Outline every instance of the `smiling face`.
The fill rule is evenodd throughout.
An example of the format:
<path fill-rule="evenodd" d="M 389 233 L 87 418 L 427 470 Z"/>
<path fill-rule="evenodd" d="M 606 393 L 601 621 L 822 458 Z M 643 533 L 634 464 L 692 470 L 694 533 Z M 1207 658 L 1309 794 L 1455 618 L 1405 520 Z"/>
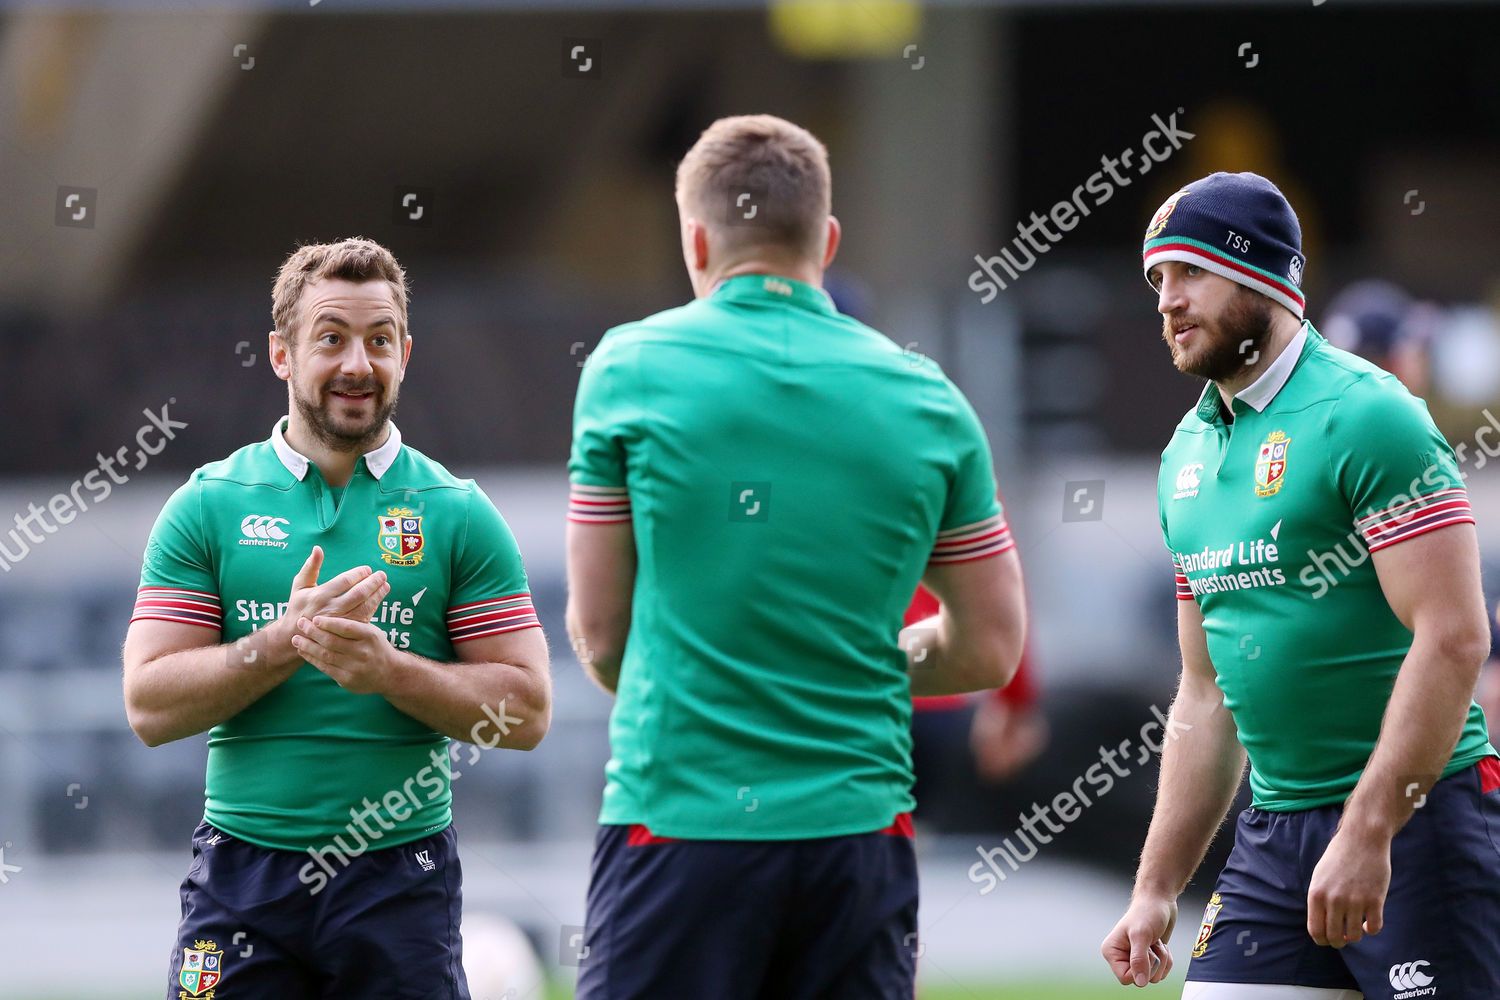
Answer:
<path fill-rule="evenodd" d="M 1158 311 L 1163 315 L 1163 336 L 1176 366 L 1182 372 L 1221 383 L 1232 379 L 1258 361 L 1272 334 L 1273 317 L 1272 302 L 1263 295 L 1197 265 L 1179 261 L 1168 261 L 1152 266 L 1147 278 L 1159 292 Z"/>
<path fill-rule="evenodd" d="M 384 280 L 353 282 L 342 279 L 321 279 L 307 283 L 302 292 L 295 329 L 289 343 L 279 333 L 272 336 L 272 363 L 277 375 L 288 382 L 292 406 L 301 423 L 322 445 L 339 452 L 362 453 L 382 443 L 389 420 L 395 409 L 411 343 L 399 326 L 398 306 L 393 288 Z"/>

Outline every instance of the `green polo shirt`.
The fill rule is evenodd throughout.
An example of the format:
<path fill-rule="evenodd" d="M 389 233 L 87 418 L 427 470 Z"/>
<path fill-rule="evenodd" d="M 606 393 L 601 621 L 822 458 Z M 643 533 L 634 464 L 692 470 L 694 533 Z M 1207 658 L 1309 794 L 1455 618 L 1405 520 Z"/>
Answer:
<path fill-rule="evenodd" d="M 600 822 L 645 825 L 657 835 L 699 839 L 793 839 L 876 831 L 911 809 L 910 697 L 905 654 L 896 645 L 904 611 L 929 560 L 952 562 L 993 556 L 1012 546 L 996 492 L 988 443 L 972 408 L 935 364 L 835 310 L 821 289 L 778 277 L 748 274 L 724 281 L 709 297 L 609 331 L 584 367 L 575 404 L 570 519 L 583 525 L 630 522 L 638 559 L 630 629 L 609 731 L 612 746 Z"/>
<path fill-rule="evenodd" d="M 316 544 L 325 550 L 320 583 L 361 564 L 386 572 L 392 589 L 373 618 L 394 647 L 444 663 L 458 660 L 454 644 L 537 625 L 520 554 L 509 528 L 474 481 L 456 479 L 439 464 L 404 444 L 393 424 L 385 444 L 361 457 L 345 489 L 332 490 L 315 465 L 288 446 L 279 421 L 270 438 L 196 470 L 165 504 L 148 541 L 133 620 L 157 619 L 212 628 L 226 645 L 276 620 L 285 610 L 293 578 Z M 209 732 L 205 820 L 227 833 L 265 847 L 300 851 L 341 844 L 393 847 L 447 827 L 451 821 L 447 738 L 397 709 L 380 694 L 352 694 L 306 662 L 289 679 Z M 225 645 L 226 664 L 242 654 Z"/>
<path fill-rule="evenodd" d="M 1435 427 L 1423 402 L 1378 367 L 1330 345 L 1307 323 L 1296 338 L 1256 382 L 1233 398 L 1233 421 L 1226 421 L 1218 389 L 1210 382 L 1196 407 L 1183 418 L 1163 455 L 1158 487 L 1161 526 L 1176 567 L 1178 598 L 1198 601 L 1218 682 L 1250 760 L 1254 806 L 1276 812 L 1342 803 L 1358 782 L 1375 746 L 1396 677 L 1414 637 L 1388 607 L 1370 553 L 1446 526 L 1474 522 L 1461 474 L 1450 447 Z M 1494 753 L 1479 706 L 1473 704 L 1444 777 Z"/>

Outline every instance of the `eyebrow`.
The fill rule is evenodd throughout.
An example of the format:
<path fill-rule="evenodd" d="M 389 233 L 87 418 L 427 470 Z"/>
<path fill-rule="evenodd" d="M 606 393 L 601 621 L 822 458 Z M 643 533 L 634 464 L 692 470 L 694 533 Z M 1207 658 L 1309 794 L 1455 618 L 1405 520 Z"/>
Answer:
<path fill-rule="evenodd" d="M 345 329 L 351 329 L 350 324 L 339 315 L 328 312 L 318 314 L 314 321 L 314 325 L 332 324 Z M 395 327 L 393 319 L 385 316 L 371 323 L 369 327 L 390 326 Z"/>

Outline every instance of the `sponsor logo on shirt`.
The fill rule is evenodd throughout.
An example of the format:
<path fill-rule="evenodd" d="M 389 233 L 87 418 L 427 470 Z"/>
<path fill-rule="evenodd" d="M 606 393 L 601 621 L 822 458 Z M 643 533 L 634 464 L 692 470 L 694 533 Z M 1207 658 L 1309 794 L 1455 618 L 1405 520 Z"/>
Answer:
<path fill-rule="evenodd" d="M 1173 496 L 1174 500 L 1194 497 L 1198 495 L 1200 483 L 1200 473 L 1204 467 L 1204 463 L 1190 463 L 1185 465 L 1178 471 L 1176 479 L 1176 492 Z"/>
<path fill-rule="evenodd" d="M 397 649 L 411 649 L 413 632 L 409 629 L 415 624 L 417 614 L 416 607 L 429 587 L 424 587 L 412 599 L 410 606 L 403 606 L 402 599 L 394 597 L 383 601 L 369 619 L 370 623 L 382 628 L 386 633 L 389 642 Z M 234 607 L 237 623 L 248 624 L 252 633 L 287 614 L 289 602 L 262 601 L 245 598 L 235 600 Z"/>
<path fill-rule="evenodd" d="M 1283 484 L 1286 469 L 1287 451 L 1291 440 L 1283 431 L 1277 430 L 1268 435 L 1258 451 L 1255 469 L 1255 492 L 1258 497 L 1267 497 L 1275 495 Z"/>
<path fill-rule="evenodd" d="M 239 545 L 252 546 L 263 546 L 283 549 L 287 547 L 288 532 L 282 525 L 290 526 L 287 518 L 255 514 L 249 514 L 243 518 L 240 527 L 243 538 L 239 540 Z"/>
<path fill-rule="evenodd" d="M 379 525 L 377 539 L 383 561 L 395 566 L 415 566 L 421 562 L 424 544 L 422 529 L 422 517 L 410 508 L 402 507 L 392 507 L 383 515 L 377 515 Z"/>
<path fill-rule="evenodd" d="M 1186 584 L 1194 598 L 1205 594 L 1283 585 L 1287 583 L 1285 572 L 1278 566 L 1280 550 L 1277 541 L 1282 522 L 1278 520 L 1267 536 L 1238 541 L 1222 548 L 1207 546 L 1195 552 L 1174 552 L 1176 565 L 1183 574 L 1213 570 L 1209 575 L 1187 579 Z"/>

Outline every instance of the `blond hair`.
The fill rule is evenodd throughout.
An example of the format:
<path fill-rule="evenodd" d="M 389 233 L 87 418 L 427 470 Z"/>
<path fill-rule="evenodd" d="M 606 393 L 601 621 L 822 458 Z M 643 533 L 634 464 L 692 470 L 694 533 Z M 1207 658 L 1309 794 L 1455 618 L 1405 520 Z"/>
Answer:
<path fill-rule="evenodd" d="M 773 247 L 820 258 L 831 204 L 831 178 L 826 147 L 807 130 L 770 114 L 720 118 L 706 129 L 678 166 L 675 191 L 684 211 L 709 227 L 730 254 L 751 247 Z"/>
<path fill-rule="evenodd" d="M 394 293 L 398 315 L 398 333 L 402 339 L 407 335 L 407 314 L 409 290 L 405 273 L 390 251 L 374 241 L 361 237 L 351 237 L 335 243 L 302 245 L 290 255 L 280 268 L 273 289 L 273 321 L 277 332 L 290 343 L 295 338 L 298 306 L 304 290 L 309 283 L 323 279 L 337 279 L 360 283 L 379 280 L 387 281 Z"/>

